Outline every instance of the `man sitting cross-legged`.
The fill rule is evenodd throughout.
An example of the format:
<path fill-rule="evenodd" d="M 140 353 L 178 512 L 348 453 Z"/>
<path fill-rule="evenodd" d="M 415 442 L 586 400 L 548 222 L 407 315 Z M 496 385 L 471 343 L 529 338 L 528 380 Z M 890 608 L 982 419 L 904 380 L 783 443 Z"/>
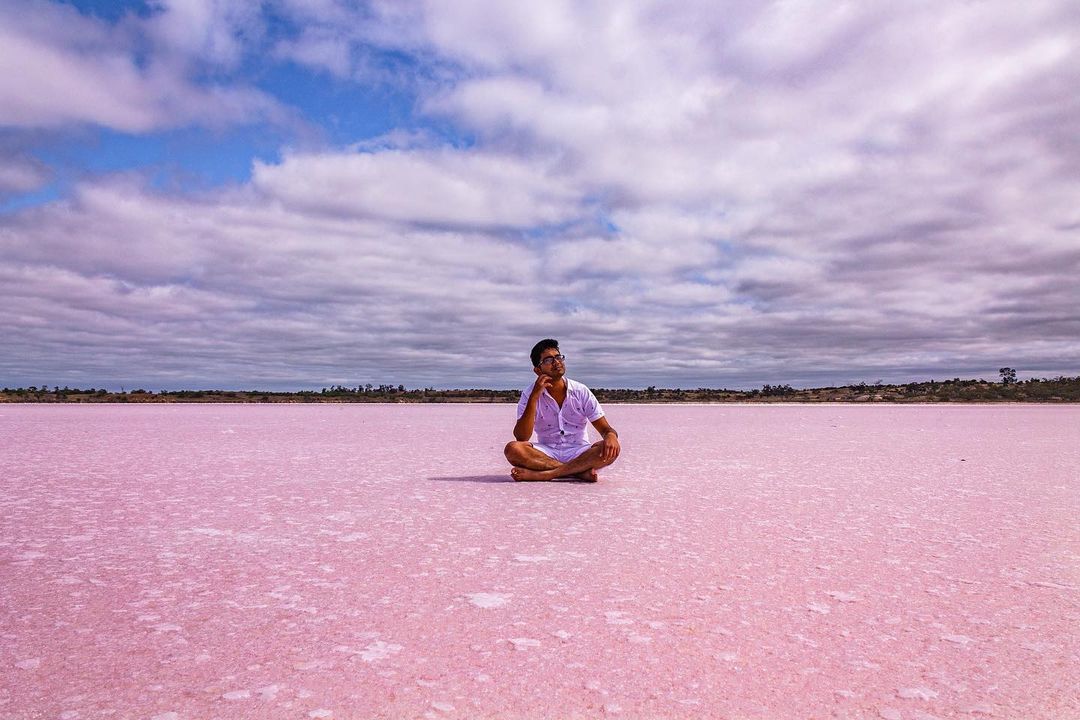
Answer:
<path fill-rule="evenodd" d="M 511 476 L 518 481 L 540 481 L 573 476 L 593 483 L 598 480 L 597 469 L 613 463 L 620 453 L 618 434 L 610 425 L 593 393 L 584 385 L 565 377 L 565 360 L 555 339 L 544 339 L 535 345 L 531 354 L 536 381 L 522 393 L 518 406 L 518 419 L 513 432 L 516 439 L 505 446 L 505 456 L 512 465 Z M 586 422 L 591 422 L 603 439 L 591 445 L 586 438 Z M 539 442 L 529 442 L 535 429 Z"/>

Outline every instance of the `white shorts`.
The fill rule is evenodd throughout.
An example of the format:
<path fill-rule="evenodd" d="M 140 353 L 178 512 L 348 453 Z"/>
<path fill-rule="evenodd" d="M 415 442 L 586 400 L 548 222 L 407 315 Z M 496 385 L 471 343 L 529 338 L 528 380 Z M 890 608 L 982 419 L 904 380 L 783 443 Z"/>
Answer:
<path fill-rule="evenodd" d="M 545 454 L 561 463 L 565 464 L 578 457 L 593 446 L 590 442 L 584 445 L 556 448 L 533 442 L 531 445 Z"/>

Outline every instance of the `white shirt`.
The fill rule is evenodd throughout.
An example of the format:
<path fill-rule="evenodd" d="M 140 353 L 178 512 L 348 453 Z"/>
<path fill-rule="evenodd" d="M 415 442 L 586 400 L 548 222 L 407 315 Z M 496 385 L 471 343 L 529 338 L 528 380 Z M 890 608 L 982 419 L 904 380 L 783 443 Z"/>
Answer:
<path fill-rule="evenodd" d="M 551 447 L 570 447 L 588 444 L 586 432 L 587 424 L 604 416 L 604 412 L 596 398 L 589 388 L 583 384 L 564 377 L 567 385 L 566 397 L 561 408 L 545 388 L 538 400 L 534 427 L 539 443 Z M 518 420 L 523 416 L 534 385 L 530 386 L 522 391 L 517 410 Z"/>

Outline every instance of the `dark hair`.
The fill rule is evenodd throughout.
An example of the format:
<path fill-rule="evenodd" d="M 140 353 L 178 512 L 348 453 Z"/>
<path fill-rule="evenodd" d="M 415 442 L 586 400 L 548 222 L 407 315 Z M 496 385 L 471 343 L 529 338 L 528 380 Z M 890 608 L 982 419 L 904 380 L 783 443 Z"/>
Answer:
<path fill-rule="evenodd" d="M 548 338 L 540 341 L 532 348 L 530 356 L 534 367 L 539 366 L 542 354 L 545 350 L 553 348 L 557 350 L 559 349 L 559 344 L 556 339 Z"/>

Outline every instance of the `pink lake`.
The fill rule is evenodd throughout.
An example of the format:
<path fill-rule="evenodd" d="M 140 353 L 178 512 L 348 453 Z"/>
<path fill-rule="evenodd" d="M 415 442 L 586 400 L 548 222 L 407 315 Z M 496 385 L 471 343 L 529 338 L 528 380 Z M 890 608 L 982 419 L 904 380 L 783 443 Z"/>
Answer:
<path fill-rule="evenodd" d="M 515 418 L 513 405 L 0 406 L 0 718 L 598 718 L 1008 718 L 1080 719 L 1080 406 L 607 406 L 608 416 L 623 438 L 624 454 L 596 483 L 511 483 L 501 453 Z"/>

